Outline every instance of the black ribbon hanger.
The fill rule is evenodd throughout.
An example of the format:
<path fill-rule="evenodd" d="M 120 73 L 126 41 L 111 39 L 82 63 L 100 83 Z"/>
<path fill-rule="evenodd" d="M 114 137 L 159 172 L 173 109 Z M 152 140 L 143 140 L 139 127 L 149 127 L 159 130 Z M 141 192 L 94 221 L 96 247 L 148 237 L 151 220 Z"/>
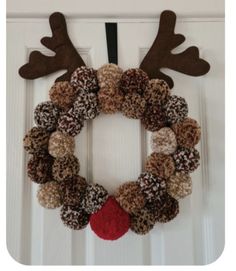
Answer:
<path fill-rule="evenodd" d="M 109 63 L 118 64 L 118 52 L 117 43 L 118 45 L 117 38 L 117 23 L 105 23 L 106 31 L 107 49 L 108 53 L 108 57 Z"/>

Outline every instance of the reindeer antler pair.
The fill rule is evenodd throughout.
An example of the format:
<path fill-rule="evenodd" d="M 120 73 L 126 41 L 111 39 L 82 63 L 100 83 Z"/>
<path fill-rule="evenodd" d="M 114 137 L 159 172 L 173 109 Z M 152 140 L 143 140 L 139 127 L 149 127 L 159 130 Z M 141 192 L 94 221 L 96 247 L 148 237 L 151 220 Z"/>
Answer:
<path fill-rule="evenodd" d="M 176 18 L 175 12 L 170 11 L 165 11 L 161 13 L 159 30 L 156 38 L 152 46 L 143 60 L 140 66 L 140 68 L 146 72 L 150 79 L 155 78 L 164 79 L 169 85 L 172 88 L 174 84 L 172 79 L 168 76 L 160 71 L 161 68 L 168 68 L 188 75 L 197 76 L 204 75 L 209 71 L 210 67 L 209 63 L 204 60 L 199 58 L 199 52 L 197 47 L 190 47 L 181 53 L 177 54 L 172 54 L 171 51 L 172 50 L 184 42 L 185 38 L 183 35 L 174 33 Z M 63 14 L 57 12 L 52 14 L 49 20 L 53 35 L 51 38 L 47 37 L 42 38 L 41 43 L 46 47 L 57 53 L 52 57 L 44 55 L 38 51 L 33 51 L 30 55 L 29 62 L 20 68 L 19 73 L 23 78 L 30 79 L 38 78 L 66 68 L 67 72 L 55 80 L 60 81 L 69 80 L 72 73 L 77 67 L 86 65 L 73 45 L 67 33 L 66 22 Z"/>

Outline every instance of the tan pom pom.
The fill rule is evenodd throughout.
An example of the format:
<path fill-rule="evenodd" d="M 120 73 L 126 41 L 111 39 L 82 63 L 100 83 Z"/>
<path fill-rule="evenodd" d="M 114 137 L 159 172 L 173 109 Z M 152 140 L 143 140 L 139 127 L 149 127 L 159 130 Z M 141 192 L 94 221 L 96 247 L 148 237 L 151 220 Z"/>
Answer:
<path fill-rule="evenodd" d="M 97 76 L 100 88 L 106 88 L 110 89 L 112 87 L 116 87 L 118 84 L 121 78 L 123 71 L 122 69 L 115 64 L 109 63 L 111 64 L 106 64 L 101 67 L 97 70 Z"/>
<path fill-rule="evenodd" d="M 132 182 L 127 182 L 123 184 L 119 187 L 115 193 L 115 197 L 117 201 L 120 205 L 126 212 L 131 213 L 135 212 L 141 209 L 145 204 L 145 199 L 138 183 L 136 182 L 134 182 L 130 181 Z"/>
<path fill-rule="evenodd" d="M 167 155 L 171 154 L 175 152 L 177 148 L 177 142 L 175 134 L 170 128 L 166 127 L 164 127 L 157 131 L 152 133 L 151 140 L 151 147 L 153 151 L 153 152 L 166 154 Z"/>
<path fill-rule="evenodd" d="M 69 136 L 58 131 L 57 131 L 53 133 L 52 133 L 50 138 L 49 140 L 49 144 L 48 148 L 49 152 L 53 157 L 58 158 L 63 157 L 67 155 L 73 154 L 75 147 L 75 142 L 73 137 Z"/>
<path fill-rule="evenodd" d="M 191 194 L 192 192 L 192 184 L 191 177 L 187 174 L 185 174 L 180 172 L 176 172 L 174 176 L 173 174 L 167 181 L 167 191 L 169 195 L 178 200 L 178 199 L 183 198 Z"/>
<path fill-rule="evenodd" d="M 152 105 L 157 104 L 162 104 L 166 103 L 167 100 L 170 95 L 170 89 L 168 85 L 164 80 L 156 79 L 152 79 L 151 81 L 150 79 L 148 86 L 145 90 L 144 93 L 144 97 L 148 104 Z"/>
<path fill-rule="evenodd" d="M 42 206 L 45 208 L 52 209 L 59 207 L 62 205 L 62 197 L 60 187 L 58 183 L 54 181 L 51 181 L 44 184 L 41 184 L 37 193 L 37 197 L 40 204 Z"/>
<path fill-rule="evenodd" d="M 136 93 L 131 93 L 133 94 L 127 94 L 122 105 L 122 111 L 125 116 L 129 118 L 132 118 L 137 119 L 141 118 L 145 110 L 146 103 L 145 99 L 140 96 L 140 95 Z"/>
<path fill-rule="evenodd" d="M 183 122 L 180 122 L 175 124 L 171 127 L 175 133 L 177 138 L 178 145 L 189 148 L 193 147 L 199 142 L 201 135 L 201 129 L 199 125 L 196 120 L 190 118 L 186 118 Z"/>
<path fill-rule="evenodd" d="M 173 160 L 171 156 L 163 154 L 156 153 L 152 153 L 147 159 L 145 167 L 146 171 L 147 171 L 161 178 L 167 178 L 171 176 L 174 173 L 175 169 L 175 165 Z"/>
<path fill-rule="evenodd" d="M 106 114 L 111 114 L 115 113 L 119 111 L 123 102 L 124 97 L 115 90 L 111 90 L 111 93 L 108 92 L 110 91 L 104 88 L 98 92 L 98 96 L 100 107 L 102 112 Z M 113 93 L 114 91 L 114 94 L 110 94 Z"/>

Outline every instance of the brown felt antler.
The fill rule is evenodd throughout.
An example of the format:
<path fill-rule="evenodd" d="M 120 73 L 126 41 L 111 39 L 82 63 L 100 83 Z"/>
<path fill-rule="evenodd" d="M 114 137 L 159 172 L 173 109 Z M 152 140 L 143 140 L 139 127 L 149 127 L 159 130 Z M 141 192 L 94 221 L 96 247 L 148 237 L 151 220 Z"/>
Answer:
<path fill-rule="evenodd" d="M 19 73 L 23 78 L 28 79 L 33 79 L 41 77 L 52 73 L 57 71 L 66 69 L 68 71 L 55 80 L 57 81 L 65 81 L 69 80 L 72 73 L 76 68 L 80 66 L 84 66 L 85 64 L 81 57 L 73 45 L 68 35 L 67 30 L 66 23 L 64 15 L 58 12 L 56 12 L 51 15 L 49 19 L 50 25 L 52 32 L 52 37 L 45 37 L 41 39 L 41 43 L 46 47 L 51 50 L 55 52 L 55 56 L 46 56 L 38 51 L 34 51 L 30 54 L 28 63 L 24 65 L 19 69 Z"/>
<path fill-rule="evenodd" d="M 172 50 L 184 42 L 185 38 L 182 34 L 175 34 L 174 31 L 176 20 L 176 16 L 174 12 L 170 11 L 163 11 L 160 18 L 159 30 L 154 42 L 141 64 L 140 67 L 143 70 L 149 75 L 150 79 L 154 78 L 163 79 L 168 83 L 171 88 L 172 88 L 174 84 L 172 79 L 168 76 L 160 71 L 161 68 L 167 68 L 189 75 L 196 76 L 200 76 L 205 74 L 209 71 L 210 67 L 209 63 L 199 57 L 199 51 L 197 47 L 193 46 L 188 48 L 184 51 L 178 54 L 171 53 Z"/>

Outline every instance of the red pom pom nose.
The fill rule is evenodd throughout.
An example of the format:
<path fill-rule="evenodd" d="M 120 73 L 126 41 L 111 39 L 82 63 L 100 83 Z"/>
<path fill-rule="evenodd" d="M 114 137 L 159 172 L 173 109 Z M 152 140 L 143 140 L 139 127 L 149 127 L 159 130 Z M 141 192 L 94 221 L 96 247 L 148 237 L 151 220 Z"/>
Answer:
<path fill-rule="evenodd" d="M 130 218 L 128 213 L 124 211 L 113 197 L 109 197 L 108 199 L 100 210 L 94 214 L 93 213 L 90 217 L 90 225 L 93 231 L 101 238 L 105 240 L 115 240 L 119 238 L 125 234 L 128 230 L 130 225 Z"/>

